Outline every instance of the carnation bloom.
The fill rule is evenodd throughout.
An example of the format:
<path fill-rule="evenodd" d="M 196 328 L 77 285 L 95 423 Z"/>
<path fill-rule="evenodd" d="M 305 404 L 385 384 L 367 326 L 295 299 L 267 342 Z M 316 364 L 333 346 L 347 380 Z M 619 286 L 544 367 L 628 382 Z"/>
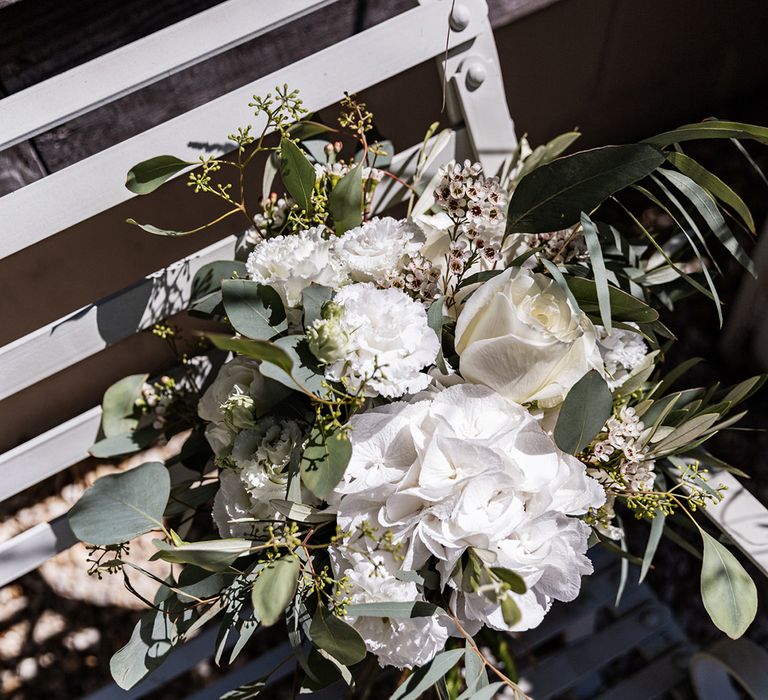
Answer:
<path fill-rule="evenodd" d="M 345 280 L 337 259 L 333 252 L 333 244 L 321 236 L 322 227 L 315 227 L 293 235 L 279 236 L 260 242 L 249 256 L 246 264 L 249 275 L 256 282 L 272 286 L 280 295 L 285 305 L 290 308 L 297 308 L 301 303 L 303 290 L 313 283 L 333 287 L 337 287 Z"/>
<path fill-rule="evenodd" d="M 334 250 L 350 278 L 353 282 L 382 282 L 398 270 L 409 255 L 417 253 L 421 246 L 420 242 L 412 239 L 421 232 L 416 226 L 404 220 L 398 221 L 390 217 L 374 219 L 347 231 L 334 242 Z"/>
<path fill-rule="evenodd" d="M 237 435 L 225 468 L 220 471 L 220 488 L 214 500 L 213 516 L 222 537 L 244 536 L 264 528 L 262 524 L 251 522 L 236 523 L 231 521 L 244 518 L 271 520 L 279 517 L 270 501 L 274 499 L 286 499 L 287 467 L 294 449 L 302 441 L 303 431 L 295 421 L 278 420 L 270 416 L 257 421 L 254 428 L 245 429 Z"/>
<path fill-rule="evenodd" d="M 443 648 L 448 637 L 447 621 L 444 616 L 433 615 L 429 617 L 406 618 L 371 616 L 347 616 L 347 620 L 363 638 L 369 651 L 376 655 L 381 666 L 394 666 L 401 669 L 425 665 Z M 332 548 L 330 552 L 334 573 L 337 578 L 347 577 L 345 596 L 351 604 L 423 601 L 415 583 L 400 581 L 394 575 L 399 568 L 392 555 L 380 552 L 366 555 L 347 550 Z"/>
<path fill-rule="evenodd" d="M 560 450 L 525 409 L 483 386 L 461 384 L 414 403 L 392 403 L 351 418 L 352 456 L 343 479 L 328 501 L 337 509 L 339 527 L 354 533 L 364 522 L 382 532 L 391 530 L 394 542 L 403 543 L 403 569 L 417 570 L 433 558 L 443 583 L 456 589 L 452 602 L 471 630 L 483 623 L 499 629 L 526 630 L 539 624 L 553 599 L 571 601 L 579 592 L 581 576 L 593 571 L 586 552 L 590 528 L 576 517 L 602 505 L 606 495 L 598 482 L 587 476 L 584 464 Z M 462 593 L 453 578 L 454 568 L 469 548 L 490 565 L 512 570 L 523 578 L 529 590 L 515 598 L 523 616 L 514 628 L 504 624 L 499 605 L 476 593 Z"/>
<path fill-rule="evenodd" d="M 433 362 L 440 347 L 436 333 L 429 327 L 424 307 L 397 288 L 378 289 L 371 283 L 357 283 L 343 288 L 334 296 L 334 302 L 344 308 L 338 323 L 349 335 L 344 357 L 326 367 L 326 377 L 333 381 L 344 381 L 351 391 L 356 391 L 365 383 L 366 394 L 370 396 L 380 395 L 391 398 L 423 390 L 429 384 L 429 376 L 420 370 Z"/>
<path fill-rule="evenodd" d="M 596 342 L 594 326 L 580 309 L 574 305 L 555 281 L 542 274 L 533 273 L 524 268 L 510 268 L 480 286 L 466 302 L 460 312 L 456 327 L 456 349 L 460 357 L 459 371 L 467 381 L 488 386 L 512 401 L 522 404 L 537 401 L 542 408 L 551 408 L 562 402 L 570 388 L 592 368 L 604 373 L 603 363 Z"/>

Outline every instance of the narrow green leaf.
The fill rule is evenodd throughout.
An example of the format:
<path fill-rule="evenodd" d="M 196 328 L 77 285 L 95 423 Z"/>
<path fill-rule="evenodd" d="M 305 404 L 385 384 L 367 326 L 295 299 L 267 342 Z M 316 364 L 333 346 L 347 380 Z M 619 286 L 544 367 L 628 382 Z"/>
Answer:
<path fill-rule="evenodd" d="M 523 594 L 527 591 L 527 587 L 522 577 L 518 574 L 508 569 L 501 567 L 490 567 L 490 571 L 498 578 L 508 585 L 513 592 L 519 594 Z"/>
<path fill-rule="evenodd" d="M 154 560 L 161 560 L 173 563 L 191 564 L 207 571 L 218 572 L 225 571 L 240 557 L 249 553 L 253 545 L 252 541 L 238 538 L 229 538 L 225 539 L 209 540 L 194 542 L 183 542 L 177 545 L 173 545 L 158 539 L 153 541 L 158 550 L 150 559 Z"/>
<path fill-rule="evenodd" d="M 702 166 L 696 161 L 682 152 L 673 151 L 667 154 L 667 160 L 682 173 L 687 176 L 737 213 L 749 231 L 754 234 L 756 230 L 751 212 L 741 197 L 728 186 L 725 182 Z"/>
<path fill-rule="evenodd" d="M 708 120 L 703 122 L 685 125 L 674 130 L 663 133 L 645 140 L 645 142 L 661 147 L 690 140 L 723 138 L 752 139 L 764 144 L 768 144 L 768 128 L 736 122 L 713 120 Z"/>
<path fill-rule="evenodd" d="M 612 395 L 605 381 L 596 370 L 591 370 L 571 388 L 562 405 L 553 436 L 558 447 L 567 453 L 575 455 L 582 451 L 602 428 L 612 412 Z M 590 410 L 583 410 L 586 405 Z"/>
<path fill-rule="evenodd" d="M 456 700 L 493 700 L 499 691 L 503 688 L 505 684 L 499 681 L 498 681 L 491 684 L 487 685 L 472 693 L 467 691 L 459 696 Z"/>
<path fill-rule="evenodd" d="M 335 234 L 340 235 L 346 231 L 361 224 L 363 215 L 363 191 L 361 162 L 360 162 L 336 183 L 328 198 L 328 209 L 333 219 Z"/>
<path fill-rule="evenodd" d="M 639 579 L 639 583 L 642 583 L 650 569 L 661 537 L 665 526 L 665 515 L 662 510 L 656 509 L 654 517 L 651 522 L 650 532 L 643 557 L 643 561 Z"/>
<path fill-rule="evenodd" d="M 278 367 L 290 375 L 293 368 L 293 362 L 290 356 L 285 350 L 274 343 L 268 341 L 243 338 L 234 338 L 221 334 L 212 333 L 206 335 L 216 347 L 269 363 Z"/>
<path fill-rule="evenodd" d="M 303 210 L 309 214 L 313 211 L 311 196 L 314 189 L 316 177 L 314 168 L 300 147 L 288 139 L 283 139 L 281 143 L 280 158 L 280 174 L 284 185 L 289 193 L 299 206 Z"/>
<path fill-rule="evenodd" d="M 286 517 L 297 522 L 316 524 L 330 522 L 334 520 L 336 516 L 334 512 L 322 511 L 307 505 L 284 500 L 273 499 L 269 502 L 277 511 Z"/>
<path fill-rule="evenodd" d="M 430 688 L 448 673 L 458 662 L 464 654 L 463 648 L 440 652 L 426 665 L 418 669 L 401 684 L 390 698 L 390 700 L 418 700 Z"/>
<path fill-rule="evenodd" d="M 658 312 L 641 300 L 611 285 L 608 285 L 609 299 L 612 318 L 617 321 L 641 323 L 652 323 L 659 318 Z M 568 286 L 581 309 L 587 313 L 599 310 L 599 305 L 596 282 L 582 277 L 568 276 L 566 280 Z"/>
<path fill-rule="evenodd" d="M 730 388 L 724 398 L 725 401 L 728 401 L 735 405 L 742 402 L 751 396 L 762 387 L 768 377 L 766 374 L 752 377 Z"/>
<path fill-rule="evenodd" d="M 138 374 L 125 377 L 112 385 L 105 391 L 102 403 L 102 419 L 101 423 L 102 431 L 107 438 L 133 431 L 138 424 L 139 417 L 136 405 L 136 400 L 141 397 L 142 389 L 148 377 L 148 374 Z"/>
<path fill-rule="evenodd" d="M 200 231 L 203 227 L 199 227 L 194 229 L 182 231 L 173 230 L 160 228 L 151 224 L 142 224 L 131 218 L 126 219 L 126 223 L 136 226 L 151 234 L 172 237 L 185 236 Z"/>
<path fill-rule="evenodd" d="M 336 616 L 323 605 L 319 604 L 310 624 L 309 635 L 314 645 L 329 654 L 342 664 L 350 667 L 366 658 L 367 650 L 364 642 L 357 631 L 348 624 Z"/>
<path fill-rule="evenodd" d="M 219 700 L 252 700 L 260 696 L 262 690 L 266 688 L 268 676 L 264 677 L 240 686 L 221 695 Z"/>
<path fill-rule="evenodd" d="M 615 608 L 619 606 L 625 590 L 628 578 L 628 574 L 630 557 L 628 550 L 626 539 L 626 537 L 623 533 L 620 539 L 620 549 L 623 554 L 620 564 L 620 574 L 616 597 L 614 602 Z M 617 521 L 623 532 L 623 524 L 618 516 Z"/>
<path fill-rule="evenodd" d="M 522 618 L 522 614 L 519 607 L 512 596 L 508 593 L 501 597 L 501 606 L 500 604 L 503 619 L 506 625 L 512 627 L 518 624 Z"/>
<path fill-rule="evenodd" d="M 298 585 L 298 579 L 301 566 L 298 557 L 294 555 L 288 555 L 267 563 L 260 571 L 252 586 L 251 597 L 256 615 L 264 626 L 270 626 L 275 624 L 293 598 Z"/>
<path fill-rule="evenodd" d="M 591 212 L 611 195 L 648 175 L 664 161 L 665 156 L 660 150 L 646 143 L 620 146 L 611 146 L 585 151 L 557 159 L 536 169 L 521 180 L 514 192 L 508 208 L 507 233 L 538 233 L 560 230 L 578 223 L 582 211 Z"/>
<path fill-rule="evenodd" d="M 237 332 L 250 339 L 267 340 L 288 329 L 286 315 L 280 295 L 271 287 L 246 279 L 229 279 L 222 282 L 222 293 L 224 308 L 231 324 Z"/>
<path fill-rule="evenodd" d="M 732 553 L 719 542 L 704 531 L 699 529 L 703 542 L 703 558 L 701 574 L 701 594 L 705 608 L 716 627 L 734 639 L 742 636 L 755 617 L 757 609 L 757 591 L 753 581 Z"/>
<path fill-rule="evenodd" d="M 170 480 L 168 469 L 160 462 L 149 462 L 127 471 L 102 477 L 91 486 L 69 512 L 69 523 L 74 533 L 81 541 L 96 545 L 109 545 L 121 543 L 160 527 L 164 511 L 170 495 Z"/>
<path fill-rule="evenodd" d="M 317 426 L 312 431 L 302 458 L 300 467 L 301 479 L 304 484 L 314 495 L 323 500 L 328 496 L 343 476 L 352 453 L 351 443 L 347 437 L 339 433 L 335 433 L 325 436 Z"/>
<path fill-rule="evenodd" d="M 162 184 L 182 170 L 196 163 L 185 161 L 170 155 L 161 155 L 137 164 L 128 172 L 125 185 L 132 193 L 139 195 L 145 195 L 155 190 Z"/>
<path fill-rule="evenodd" d="M 603 258 L 602 249 L 596 226 L 587 214 L 582 211 L 581 216 L 581 223 L 593 272 L 600 315 L 603 325 L 609 333 L 612 332 L 610 293 L 605 264 Z"/>
<path fill-rule="evenodd" d="M 444 357 L 442 347 L 443 310 L 444 304 L 444 297 L 440 297 L 432 302 L 428 310 L 427 315 L 428 325 L 435 333 L 438 339 L 440 348 L 435 360 L 435 365 L 443 374 L 447 374 L 447 368 Z"/>
<path fill-rule="evenodd" d="M 658 172 L 664 177 L 690 201 L 707 224 L 712 232 L 731 255 L 754 277 L 756 276 L 754 264 L 727 225 L 710 194 L 686 175 L 659 167 Z"/>
<path fill-rule="evenodd" d="M 537 168 L 552 161 L 570 147 L 581 135 L 578 131 L 573 131 L 560 134 L 546 144 L 537 146 L 529 156 L 525 159 L 519 173 L 515 177 L 514 182 L 517 183 L 525 176 Z"/>

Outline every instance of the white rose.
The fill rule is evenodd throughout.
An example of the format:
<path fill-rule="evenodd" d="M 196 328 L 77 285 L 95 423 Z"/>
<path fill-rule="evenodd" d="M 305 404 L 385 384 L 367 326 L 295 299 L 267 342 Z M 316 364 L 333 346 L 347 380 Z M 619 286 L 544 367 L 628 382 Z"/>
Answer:
<path fill-rule="evenodd" d="M 376 655 L 381 666 L 394 666 L 401 669 L 422 666 L 428 662 L 443 648 L 448 637 L 447 619 L 433 615 L 429 617 L 408 618 L 363 616 L 345 618 L 362 637 L 369 651 Z M 415 583 L 400 581 L 394 577 L 399 567 L 391 555 L 381 552 L 365 556 L 347 549 L 331 548 L 330 553 L 334 575 L 338 578 L 347 577 L 349 588 L 345 595 L 352 604 L 424 601 Z"/>
<path fill-rule="evenodd" d="M 206 426 L 206 436 L 214 452 L 218 456 L 227 453 L 237 432 L 227 425 L 223 407 L 233 397 L 239 395 L 250 396 L 254 401 L 255 415 L 260 415 L 288 394 L 288 390 L 278 383 L 263 376 L 259 370 L 259 361 L 241 356 L 237 356 L 222 366 L 214 380 L 202 396 L 198 404 L 198 415 L 210 424 Z"/>
<path fill-rule="evenodd" d="M 277 236 L 259 243 L 249 256 L 246 264 L 249 275 L 256 282 L 272 286 L 280 295 L 287 308 L 295 308 L 300 307 L 302 291 L 312 283 L 336 288 L 345 281 L 340 264 L 333 251 L 333 244 L 321 236 L 322 228 L 316 227 L 293 235 Z"/>
<path fill-rule="evenodd" d="M 604 370 L 595 335 L 595 327 L 582 311 L 574 307 L 557 283 L 544 275 L 533 273 L 523 268 L 510 268 L 479 287 L 467 301 L 459 313 L 456 329 L 456 349 L 460 357 L 460 372 L 467 381 L 489 386 L 507 398 L 520 404 L 536 401 L 543 407 L 551 407 L 560 403 L 573 385 L 591 369 Z"/>
<path fill-rule="evenodd" d="M 560 450 L 527 411 L 485 387 L 465 384 L 446 389 L 430 400 L 389 404 L 351 418 L 352 455 L 344 477 L 328 500 L 337 511 L 338 524 L 346 532 L 358 530 L 365 521 L 380 533 L 391 530 L 394 542 L 403 544 L 403 569 L 418 569 L 433 558 L 444 585 L 458 586 L 450 577 L 465 551 L 472 549 L 491 564 L 515 571 L 524 579 L 529 591 L 519 600 L 523 618 L 514 630 L 530 629 L 540 623 L 552 599 L 572 600 L 579 591 L 581 576 L 592 571 L 586 552 L 590 528 L 576 517 L 601 506 L 606 497 L 599 483 L 587 475 L 584 464 Z M 496 603 L 490 605 L 471 594 L 460 593 L 457 602 L 473 612 L 469 620 L 507 629 Z"/>
<path fill-rule="evenodd" d="M 407 256 L 418 252 L 421 246 L 421 233 L 418 227 L 404 220 L 398 221 L 390 217 L 385 217 L 380 219 L 376 218 L 357 227 L 347 231 L 334 242 L 334 251 L 344 266 L 351 280 L 355 282 L 381 282 L 398 270 Z"/>
<path fill-rule="evenodd" d="M 326 367 L 325 375 L 328 379 L 339 382 L 344 379 L 349 389 L 356 392 L 365 380 L 366 396 L 380 395 L 391 398 L 423 390 L 430 382 L 429 376 L 421 371 L 435 360 L 439 347 L 439 341 L 435 332 L 429 327 L 425 307 L 397 288 L 378 289 L 371 283 L 358 283 L 342 288 L 333 298 L 343 309 L 339 322 L 349 337 L 344 356 Z"/>

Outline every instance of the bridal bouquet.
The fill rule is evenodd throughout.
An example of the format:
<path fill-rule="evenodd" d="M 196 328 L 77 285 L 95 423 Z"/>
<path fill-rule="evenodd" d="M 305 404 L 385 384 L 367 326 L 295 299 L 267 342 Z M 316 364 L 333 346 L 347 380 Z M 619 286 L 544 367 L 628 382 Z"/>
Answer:
<path fill-rule="evenodd" d="M 253 102 L 261 131 L 247 127 L 231 135 L 233 154 L 192 163 L 162 155 L 132 168 L 127 188 L 144 195 L 189 166 L 192 189 L 217 197 L 226 209 L 216 220 L 243 215 L 249 224 L 231 260 L 205 265 L 193 279 L 191 313 L 220 323 L 220 330 L 184 348 L 174 328 L 162 323 L 153 331 L 179 348 L 180 370 L 155 380 L 137 374 L 116 383 L 104 395 L 102 435 L 91 451 L 101 457 L 128 454 L 175 438 L 184 445 L 166 464 L 154 462 L 99 479 L 69 514 L 72 529 L 91 548 L 92 574 L 121 572 L 127 585 L 144 568 L 125 558 L 131 538 L 157 531 L 155 559 L 170 563 L 166 578 L 156 576 L 158 594 L 110 666 L 119 685 L 129 688 L 159 665 L 171 649 L 217 618 L 216 662 L 234 659 L 260 629 L 283 621 L 291 651 L 276 670 L 231 695 L 251 698 L 290 667 L 304 693 L 341 681 L 355 689 L 388 667 L 406 670 L 392 699 L 416 699 L 437 684 L 442 697 L 481 700 L 502 691 L 522 698 L 503 638 L 541 625 L 554 601 L 573 601 L 591 570 L 590 547 L 603 546 L 649 571 L 661 536 L 686 544 L 673 527 L 682 519 L 694 524 L 702 540 L 701 596 L 713 623 L 733 638 L 743 633 L 756 613 L 756 588 L 733 554 L 698 522 L 694 512 L 722 499 L 722 488 L 705 468 L 734 469 L 707 452 L 702 443 L 743 416 L 736 407 L 761 386 L 761 376 L 731 387 L 672 389 L 690 363 L 668 369 L 663 358 L 674 337 L 657 312 L 694 292 L 721 306 L 714 279 L 725 254 L 752 272 L 752 264 L 724 217 L 751 235 L 755 226 L 743 202 L 729 186 L 690 157 L 679 144 L 695 139 L 748 138 L 768 142 L 768 129 L 716 120 L 689 125 L 638 143 L 561 155 L 579 136 L 572 132 L 532 150 L 524 138 L 501 172 L 489 173 L 473 162 L 435 162 L 450 135 L 433 128 L 399 171 L 390 143 L 374 137 L 373 117 L 355 97 L 345 97 L 335 126 L 308 120 L 297 93 L 281 89 Z M 674 231 L 650 231 L 634 211 L 649 200 L 675 223 Z M 645 552 L 626 552 L 625 528 L 647 528 Z M 263 197 L 254 211 L 249 176 L 254 162 L 264 171 Z M 151 225 L 131 222 L 154 234 L 183 235 Z M 285 194 L 271 193 L 277 174 Z"/>

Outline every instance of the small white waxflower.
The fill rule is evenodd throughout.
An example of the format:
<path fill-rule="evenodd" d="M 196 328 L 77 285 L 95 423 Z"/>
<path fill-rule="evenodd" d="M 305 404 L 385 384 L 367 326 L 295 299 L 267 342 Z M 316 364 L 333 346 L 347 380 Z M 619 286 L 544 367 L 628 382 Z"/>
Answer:
<path fill-rule="evenodd" d="M 418 252 L 421 246 L 422 238 L 419 228 L 405 220 L 398 221 L 390 217 L 376 218 L 346 232 L 334 241 L 334 251 L 353 282 L 370 282 L 381 283 L 390 275 L 400 269 L 410 256 Z"/>
<path fill-rule="evenodd" d="M 333 287 L 337 287 L 344 282 L 344 275 L 338 260 L 333 251 L 333 244 L 322 236 L 322 227 L 315 227 L 293 235 L 279 236 L 260 242 L 249 256 L 246 265 L 250 277 L 256 282 L 272 286 L 280 295 L 285 305 L 290 308 L 296 308 L 301 305 L 302 291 L 312 283 Z"/>
<path fill-rule="evenodd" d="M 428 324 L 426 311 L 422 305 L 397 288 L 378 289 L 371 283 L 357 283 L 343 288 L 335 295 L 334 302 L 344 307 L 340 323 L 349 335 L 349 344 L 344 357 L 326 367 L 325 375 L 329 380 L 345 383 L 349 391 L 358 391 L 364 383 L 366 395 L 393 398 L 423 390 L 429 384 L 429 376 L 421 371 L 435 360 L 439 347 L 438 337 Z"/>

